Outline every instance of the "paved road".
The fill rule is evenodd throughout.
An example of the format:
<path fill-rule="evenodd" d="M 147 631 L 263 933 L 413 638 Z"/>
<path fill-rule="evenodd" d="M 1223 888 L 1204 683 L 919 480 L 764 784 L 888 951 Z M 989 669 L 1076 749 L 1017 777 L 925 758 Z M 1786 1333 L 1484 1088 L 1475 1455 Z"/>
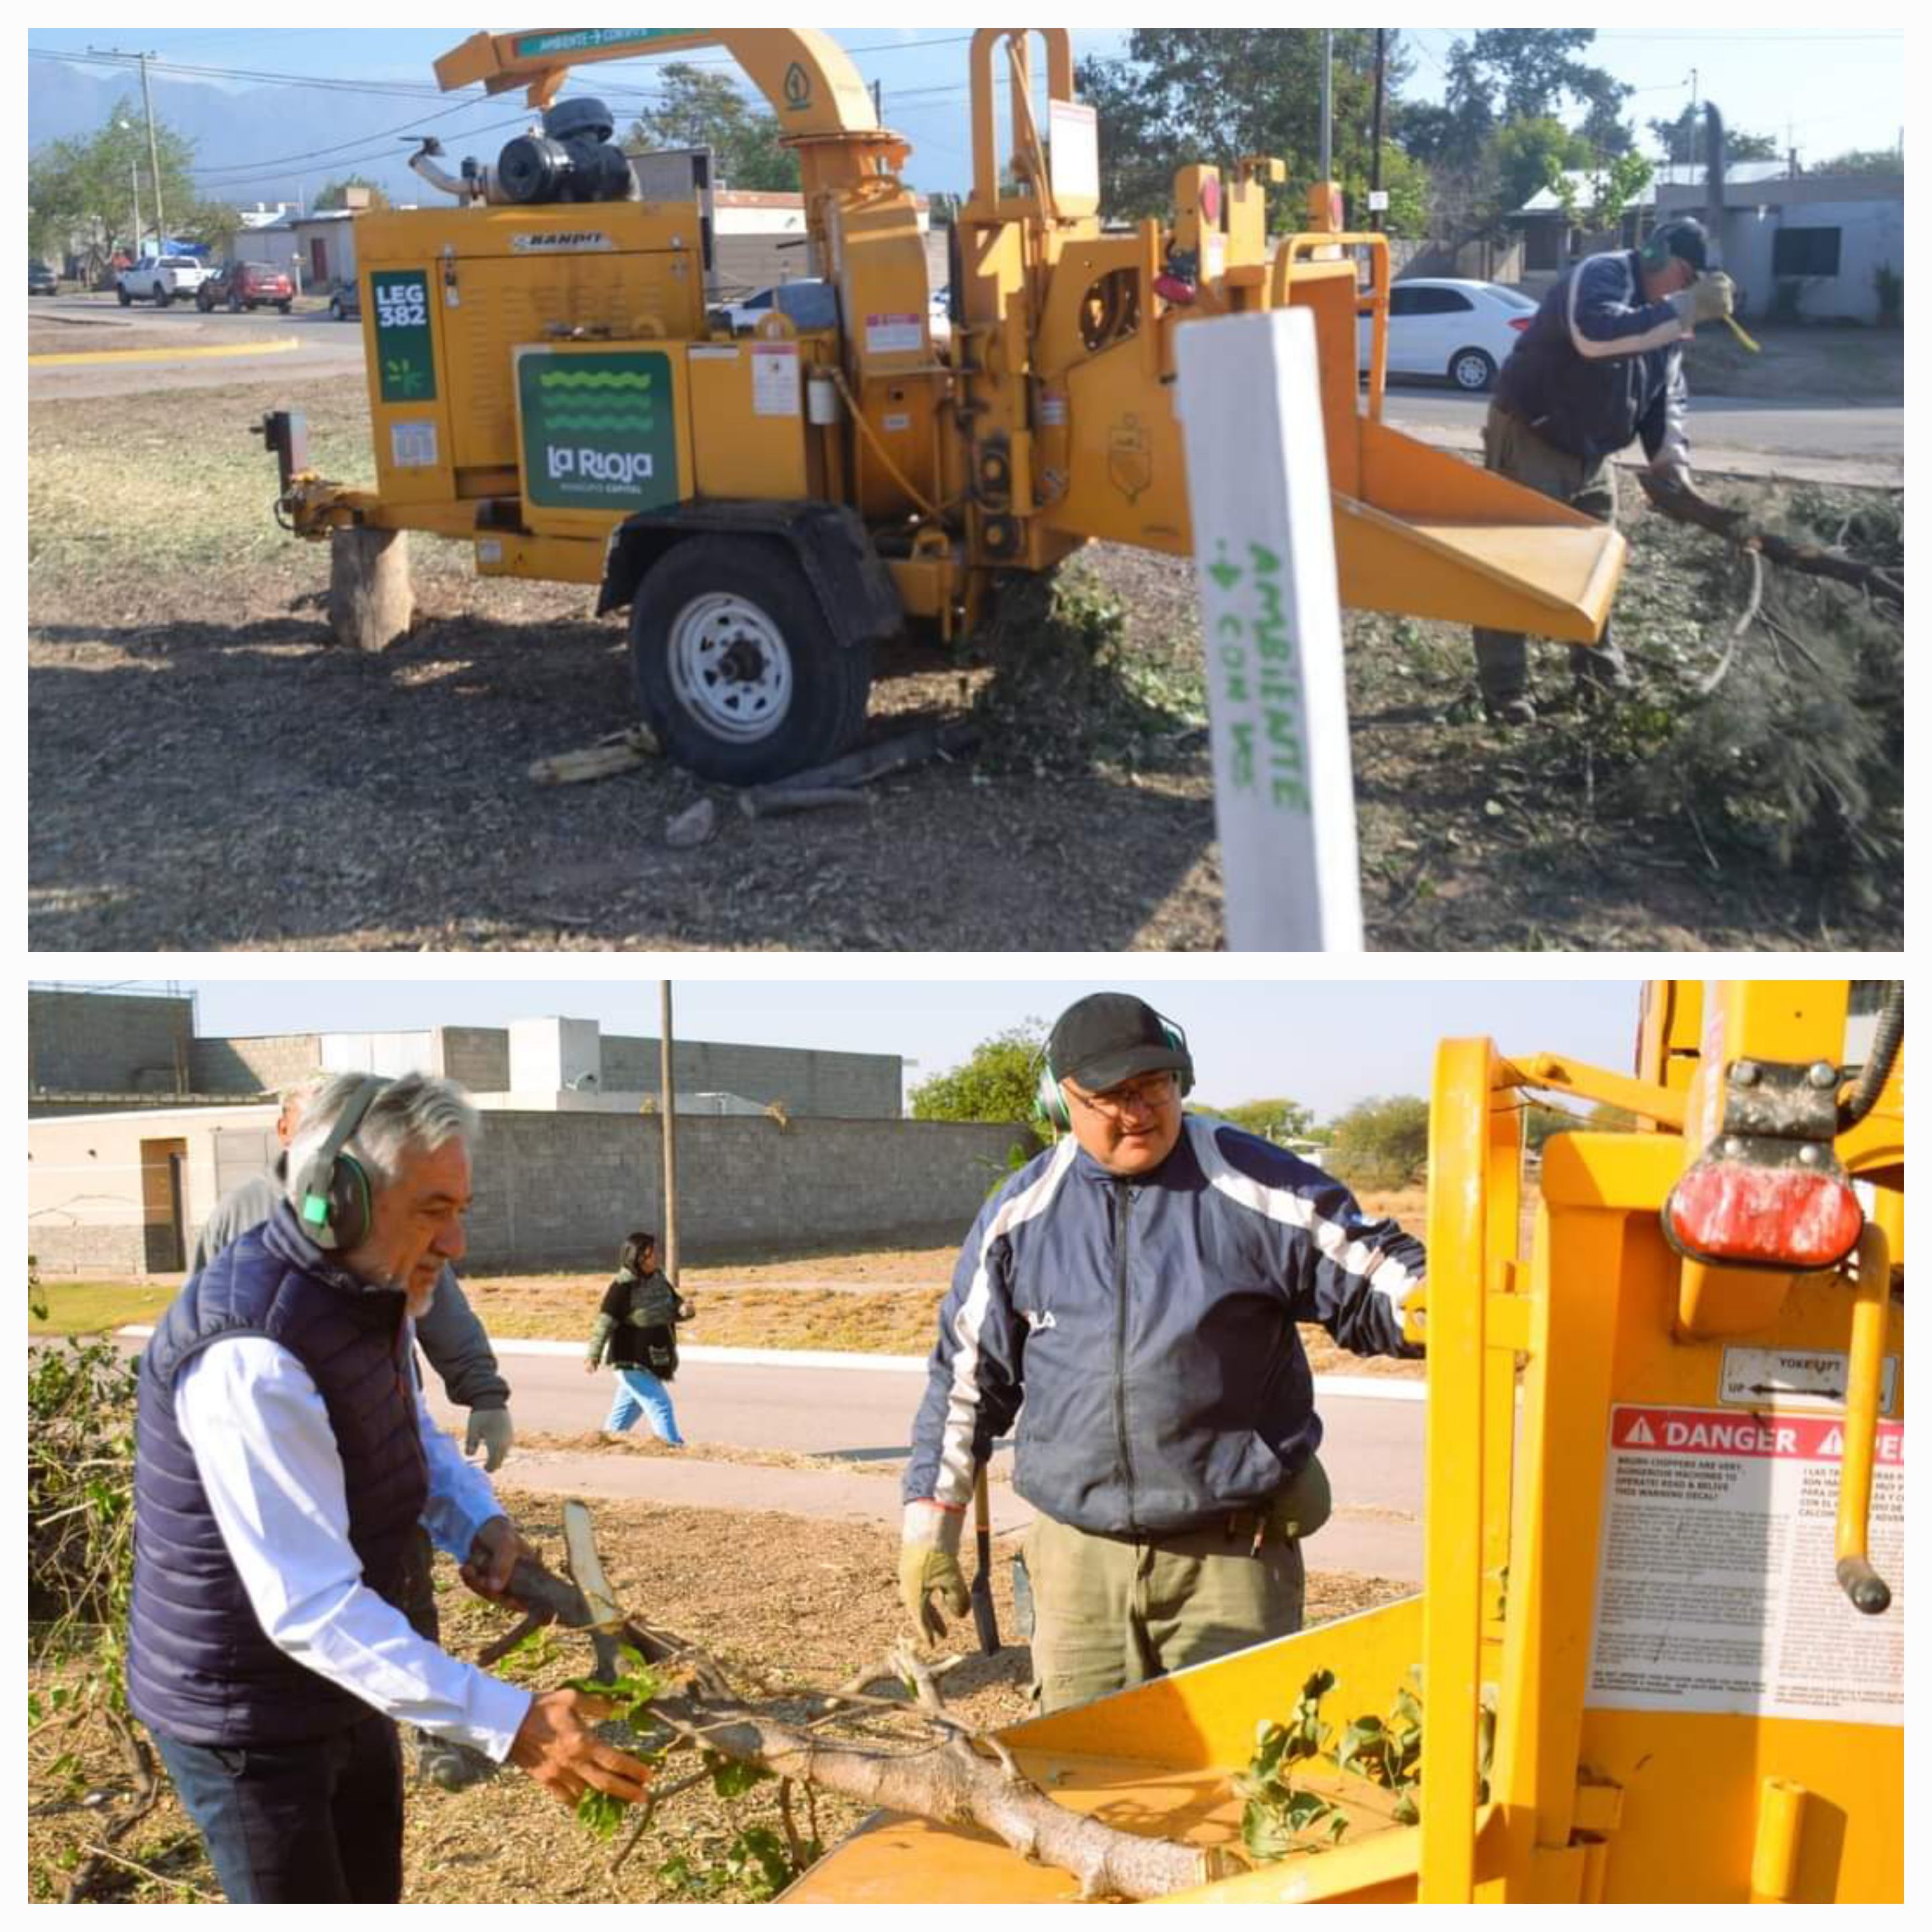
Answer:
<path fill-rule="evenodd" d="M 922 1370 L 733 1365 L 686 1356 L 674 1390 L 681 1432 L 700 1452 L 692 1459 L 518 1450 L 501 1473 L 507 1484 L 550 1492 L 637 1496 L 731 1508 L 766 1508 L 898 1522 L 898 1473 L 905 1456 L 908 1431 L 925 1386 Z M 1336 1492 L 1337 1515 L 1310 1551 L 1322 1567 L 1420 1580 L 1424 1406 L 1419 1401 L 1325 1396 L 1318 1402 L 1326 1430 L 1323 1454 Z M 609 1374 L 586 1375 L 580 1358 L 506 1354 L 503 1360 L 519 1429 L 551 1435 L 579 1435 L 601 1424 L 611 1393 Z M 704 1444 L 795 1451 L 852 1462 L 855 1472 L 796 1471 L 703 1461 Z M 994 1526 L 1003 1533 L 1022 1528 L 1032 1512 L 1002 1481 L 993 1484 Z M 460 1417 L 431 1378 L 431 1408 L 452 1424 Z M 995 1459 L 996 1476 L 1009 1466 L 1004 1455 Z"/>
<path fill-rule="evenodd" d="M 1706 472 L 1777 476 L 1801 480 L 1892 484 L 1903 482 L 1904 409 L 1899 406 L 1826 405 L 1800 399 L 1778 403 L 1693 396 L 1690 430 L 1695 464 Z M 1391 427 L 1441 446 L 1473 451 L 1478 448 L 1488 398 L 1404 384 L 1388 390 L 1384 413 Z"/>
<path fill-rule="evenodd" d="M 298 346 L 267 355 L 124 363 L 35 365 L 28 370 L 31 399 L 140 393 L 238 383 L 308 381 L 361 372 L 364 359 L 360 326 L 333 322 L 325 313 L 282 316 L 270 308 L 234 316 L 221 311 L 204 317 L 189 303 L 161 311 L 139 306 L 124 311 L 110 296 L 64 296 L 30 302 L 30 318 L 76 318 L 93 326 L 72 328 L 76 350 L 113 341 L 138 343 L 143 350 L 234 346 L 292 337 Z M 1850 483 L 1894 484 L 1903 482 L 1903 406 L 1841 406 L 1796 398 L 1778 404 L 1711 398 L 1694 401 L 1693 444 L 1699 466 L 1706 471 Z M 1389 389 L 1385 412 L 1391 424 L 1431 443 L 1470 452 L 1478 448 L 1486 398 L 1405 382 Z"/>

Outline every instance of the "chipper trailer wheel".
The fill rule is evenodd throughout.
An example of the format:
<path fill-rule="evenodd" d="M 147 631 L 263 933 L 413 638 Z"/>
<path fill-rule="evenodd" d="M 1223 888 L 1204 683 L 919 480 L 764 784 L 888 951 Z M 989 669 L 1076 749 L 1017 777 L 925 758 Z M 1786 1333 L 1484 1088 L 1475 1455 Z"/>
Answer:
<path fill-rule="evenodd" d="M 634 680 L 642 712 L 674 761 L 708 780 L 744 786 L 769 782 L 837 757 L 856 737 L 863 722 L 870 682 L 870 650 L 836 638 L 800 568 L 778 544 L 754 538 L 702 536 L 677 544 L 645 575 L 632 605 L 631 638 Z"/>

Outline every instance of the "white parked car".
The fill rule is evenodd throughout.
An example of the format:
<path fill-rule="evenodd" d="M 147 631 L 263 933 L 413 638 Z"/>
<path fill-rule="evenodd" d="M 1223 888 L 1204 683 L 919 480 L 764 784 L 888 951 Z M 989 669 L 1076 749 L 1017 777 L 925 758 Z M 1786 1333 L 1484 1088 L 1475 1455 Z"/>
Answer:
<path fill-rule="evenodd" d="M 800 329 L 836 326 L 836 304 L 830 283 L 820 278 L 800 278 L 788 282 L 760 289 L 740 302 L 723 305 L 712 313 L 726 316 L 734 334 L 746 333 L 776 309 L 789 315 Z"/>
<path fill-rule="evenodd" d="M 146 255 L 119 274 L 117 292 L 121 306 L 128 306 L 135 300 L 152 300 L 158 308 L 166 308 L 176 297 L 193 297 L 212 272 L 206 262 L 184 254 Z"/>
<path fill-rule="evenodd" d="M 1538 304 L 1516 290 L 1489 282 L 1466 280 L 1414 278 L 1396 281 L 1390 290 L 1387 368 L 1389 375 L 1446 377 L 1459 388 L 1473 393 L 1490 389 L 1502 364 L 1533 318 Z M 1366 317 L 1360 327 L 1360 358 L 1366 370 L 1370 352 L 1370 326 Z"/>

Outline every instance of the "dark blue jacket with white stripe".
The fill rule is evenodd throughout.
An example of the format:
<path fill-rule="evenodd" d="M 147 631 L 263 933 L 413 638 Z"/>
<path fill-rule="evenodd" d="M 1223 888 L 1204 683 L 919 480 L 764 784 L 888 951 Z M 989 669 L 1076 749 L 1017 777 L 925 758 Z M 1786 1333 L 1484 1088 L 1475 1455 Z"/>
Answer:
<path fill-rule="evenodd" d="M 1681 344 L 1688 331 L 1675 306 L 1646 302 L 1639 257 L 1632 251 L 1589 256 L 1553 284 L 1503 367 L 1495 388 L 1496 405 L 1526 421 L 1546 442 L 1593 462 L 1614 454 L 1640 437 L 1651 461 L 1688 462 Z"/>
<path fill-rule="evenodd" d="M 984 1208 L 963 1250 L 944 1304 L 904 1484 L 904 1498 L 962 1508 L 971 1496 L 976 1467 L 1019 1414 L 1016 1487 L 1030 1503 L 1058 1520 L 1096 1534 L 1172 1532 L 1264 1503 L 1304 1465 L 1322 1439 L 1310 1367 L 1294 1324 L 1318 1322 L 1341 1346 L 1361 1354 L 1420 1354 L 1402 1339 L 1402 1305 L 1424 1276 L 1423 1246 L 1390 1220 L 1367 1220 L 1347 1188 L 1308 1163 L 1224 1122 L 1190 1115 L 1174 1150 L 1157 1169 L 1130 1180 L 1112 1176 L 1067 1136 L 1014 1177 Z"/>

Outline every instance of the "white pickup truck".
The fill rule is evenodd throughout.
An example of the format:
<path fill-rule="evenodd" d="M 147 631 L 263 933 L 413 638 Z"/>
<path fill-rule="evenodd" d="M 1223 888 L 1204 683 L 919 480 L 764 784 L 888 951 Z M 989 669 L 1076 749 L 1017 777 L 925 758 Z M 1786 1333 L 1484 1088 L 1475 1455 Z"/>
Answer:
<path fill-rule="evenodd" d="M 166 308 L 176 296 L 192 297 L 212 272 L 205 262 L 189 255 L 146 255 L 120 274 L 117 285 L 119 304 L 127 307 L 136 299 L 152 300 L 158 308 Z"/>

